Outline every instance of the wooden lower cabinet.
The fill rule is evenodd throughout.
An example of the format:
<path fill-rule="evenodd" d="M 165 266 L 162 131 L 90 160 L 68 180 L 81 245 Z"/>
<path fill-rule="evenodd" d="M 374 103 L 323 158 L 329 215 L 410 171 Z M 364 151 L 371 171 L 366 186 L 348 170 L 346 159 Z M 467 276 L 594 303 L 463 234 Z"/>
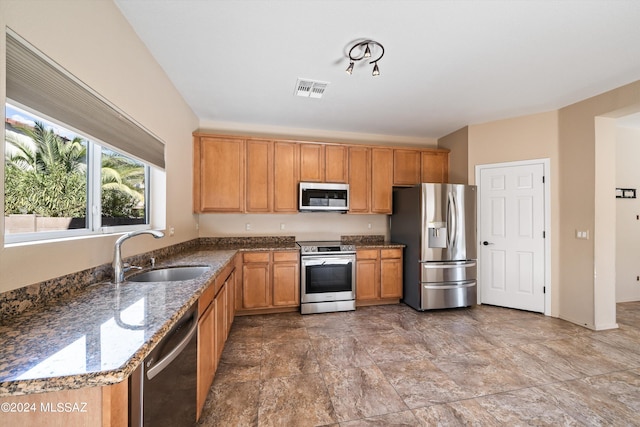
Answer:
<path fill-rule="evenodd" d="M 300 302 L 300 293 L 299 278 L 300 274 L 299 265 L 299 255 L 297 251 L 291 251 L 287 252 L 273 252 L 273 262 L 272 269 L 273 275 L 272 280 L 273 294 L 273 298 L 272 302 L 273 306 L 299 306 Z"/>
<path fill-rule="evenodd" d="M 243 253 L 241 303 L 237 302 L 238 314 L 248 314 L 297 310 L 300 304 L 299 273 L 299 251 L 257 251 Z"/>
<path fill-rule="evenodd" d="M 398 248 L 390 249 L 360 249 L 356 251 L 356 305 L 370 305 L 390 303 L 397 303 L 402 297 L 402 249 Z"/>
<path fill-rule="evenodd" d="M 215 309 L 214 305 L 211 301 L 205 311 L 200 317 L 198 324 L 198 348 L 197 371 L 197 419 L 199 419 L 211 385 L 213 381 L 216 368 L 215 345 Z"/>
<path fill-rule="evenodd" d="M 244 263 L 242 270 L 242 309 L 268 308 L 271 304 L 270 252 L 248 252 L 243 254 Z"/>
<path fill-rule="evenodd" d="M 232 313 L 235 313 L 234 304 L 236 282 L 235 284 L 235 259 L 221 273 L 203 293 L 200 298 L 198 304 L 199 317 L 198 326 L 197 390 L 196 400 L 197 406 L 197 419 L 201 417 L 202 410 L 215 375 L 233 319 Z"/>
<path fill-rule="evenodd" d="M 403 268 L 402 249 L 381 249 L 380 262 L 380 299 L 395 298 L 402 299 L 403 293 Z"/>
<path fill-rule="evenodd" d="M 15 396 L 1 397 L 0 403 L 4 409 L 0 413 L 0 425 L 16 427 L 51 426 L 80 427 L 90 426 L 121 427 L 128 425 L 128 380 L 116 384 L 100 387 L 90 387 L 52 392 Z"/>

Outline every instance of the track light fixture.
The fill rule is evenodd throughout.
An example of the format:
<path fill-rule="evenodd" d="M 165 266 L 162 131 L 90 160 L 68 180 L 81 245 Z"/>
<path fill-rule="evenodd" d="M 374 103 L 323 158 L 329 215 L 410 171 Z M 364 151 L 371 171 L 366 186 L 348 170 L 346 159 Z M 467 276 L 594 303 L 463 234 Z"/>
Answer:
<path fill-rule="evenodd" d="M 380 73 L 378 63 L 384 54 L 384 47 L 379 42 L 372 40 L 363 40 L 353 45 L 349 51 L 348 55 L 350 62 L 346 72 L 351 75 L 356 61 L 359 61 L 366 58 L 370 58 L 372 55 L 371 47 L 376 51 L 376 47 L 380 49 L 380 55 L 375 59 L 369 62 L 370 64 L 374 64 L 372 75 L 377 77 Z M 354 50 L 359 49 L 359 51 L 356 51 L 354 57 Z M 362 52 L 363 46 L 364 48 L 364 52 Z"/>

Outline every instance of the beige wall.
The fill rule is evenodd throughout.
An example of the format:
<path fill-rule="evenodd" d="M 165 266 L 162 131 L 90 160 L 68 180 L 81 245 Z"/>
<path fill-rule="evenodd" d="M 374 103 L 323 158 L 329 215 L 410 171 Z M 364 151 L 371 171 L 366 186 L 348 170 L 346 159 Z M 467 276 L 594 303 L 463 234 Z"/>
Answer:
<path fill-rule="evenodd" d="M 450 150 L 449 163 L 449 183 L 468 184 L 468 166 L 469 162 L 468 155 L 468 149 L 469 127 L 467 126 L 456 131 L 438 140 L 438 147 Z"/>
<path fill-rule="evenodd" d="M 561 288 L 560 300 L 562 317 L 594 329 L 604 329 L 615 326 L 615 206 L 612 193 L 615 183 L 615 145 L 615 124 L 602 119 L 596 127 L 596 116 L 620 117 L 625 110 L 632 109 L 640 102 L 640 82 L 635 82 L 559 110 L 560 170 L 561 208 L 560 214 Z M 574 239 L 574 232 L 578 228 L 591 230 L 593 238 L 588 241 Z M 595 137 L 598 128 L 599 138 Z"/>
<path fill-rule="evenodd" d="M 551 225 L 552 275 L 551 314 L 596 330 L 615 328 L 615 222 L 615 204 L 612 194 L 615 183 L 615 168 L 616 118 L 640 111 L 640 81 L 630 84 L 555 111 L 468 126 L 468 143 L 467 150 L 469 183 L 475 183 L 475 166 L 485 164 L 543 158 L 549 158 L 551 165 Z M 575 230 L 588 230 L 590 238 L 586 240 L 575 239 Z"/>
<path fill-rule="evenodd" d="M 431 147 L 436 148 L 439 140 L 433 138 L 423 138 L 375 134 L 351 132 L 331 131 L 319 129 L 309 129 L 241 123 L 219 122 L 207 120 L 201 120 L 199 130 L 216 134 L 223 134 L 288 139 L 298 139 L 304 141 L 313 141 L 378 145 L 401 146 L 415 146 L 427 148 Z"/>
<path fill-rule="evenodd" d="M 126 256 L 192 239 L 197 236 L 196 219 L 191 212 L 192 131 L 198 127 L 198 119 L 186 104 L 112 1 L 87 1 L 65 0 L 35 1 L 1 0 L 0 5 L 0 23 L 2 28 L 9 27 L 166 142 L 166 199 L 170 201 L 166 206 L 166 225 L 175 227 L 175 236 L 157 240 L 144 236 L 126 243 L 123 249 Z M 112 257 L 112 247 L 116 236 L 99 236 L 77 240 L 5 247 L 0 244 L 0 292 L 110 262 Z M 0 38 L 0 97 L 5 98 L 5 36 Z M 4 229 L 0 227 L 0 236 L 4 236 Z"/>
<path fill-rule="evenodd" d="M 560 316 L 558 299 L 560 286 L 558 278 L 560 260 L 558 233 L 559 208 L 558 197 L 559 190 L 558 171 L 558 116 L 556 111 L 508 119 L 482 124 L 468 126 L 468 171 L 469 183 L 475 184 L 475 168 L 479 165 L 537 159 L 550 159 L 550 176 L 546 177 L 550 180 L 551 222 L 548 230 L 551 240 L 551 316 Z"/>
<path fill-rule="evenodd" d="M 636 218 L 640 213 L 640 198 L 634 199 L 616 199 L 616 302 L 636 301 L 640 300 L 640 283 L 636 280 L 640 273 L 640 265 L 638 261 L 640 253 L 640 221 Z M 640 129 L 623 127 L 617 127 L 616 144 L 616 188 L 633 188 L 640 191 L 640 169 L 638 165 L 640 160 Z M 640 192 L 636 196 L 640 197 Z"/>
<path fill-rule="evenodd" d="M 295 236 L 297 240 L 330 240 L 339 239 L 344 235 L 384 235 L 387 239 L 389 235 L 388 224 L 388 215 L 366 215 L 327 213 L 310 212 L 295 214 L 200 214 L 200 237 L 243 236 Z M 246 230 L 246 225 L 250 223 L 250 230 Z"/>

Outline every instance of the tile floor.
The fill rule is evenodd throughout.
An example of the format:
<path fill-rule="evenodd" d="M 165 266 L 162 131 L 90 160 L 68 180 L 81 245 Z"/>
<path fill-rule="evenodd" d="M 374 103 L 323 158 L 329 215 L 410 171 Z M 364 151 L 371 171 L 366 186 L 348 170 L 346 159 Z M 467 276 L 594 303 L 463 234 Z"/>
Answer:
<path fill-rule="evenodd" d="M 402 304 L 361 308 L 353 312 L 311 315 L 283 314 L 236 318 L 199 425 L 208 426 L 407 426 L 585 425 L 620 426 L 640 425 L 640 303 L 618 304 L 618 330 L 595 332 L 561 320 L 527 312 L 488 306 L 432 312 L 418 312 Z"/>

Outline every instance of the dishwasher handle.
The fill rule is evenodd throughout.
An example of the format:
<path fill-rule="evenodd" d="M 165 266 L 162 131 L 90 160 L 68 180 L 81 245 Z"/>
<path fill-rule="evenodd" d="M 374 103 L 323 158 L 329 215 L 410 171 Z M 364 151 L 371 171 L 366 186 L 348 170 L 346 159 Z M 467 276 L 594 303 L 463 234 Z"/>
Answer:
<path fill-rule="evenodd" d="M 147 378 L 151 380 L 166 368 L 185 348 L 193 337 L 197 332 L 198 321 L 197 320 L 196 311 L 193 316 L 193 324 L 185 336 L 167 355 L 147 369 Z"/>

